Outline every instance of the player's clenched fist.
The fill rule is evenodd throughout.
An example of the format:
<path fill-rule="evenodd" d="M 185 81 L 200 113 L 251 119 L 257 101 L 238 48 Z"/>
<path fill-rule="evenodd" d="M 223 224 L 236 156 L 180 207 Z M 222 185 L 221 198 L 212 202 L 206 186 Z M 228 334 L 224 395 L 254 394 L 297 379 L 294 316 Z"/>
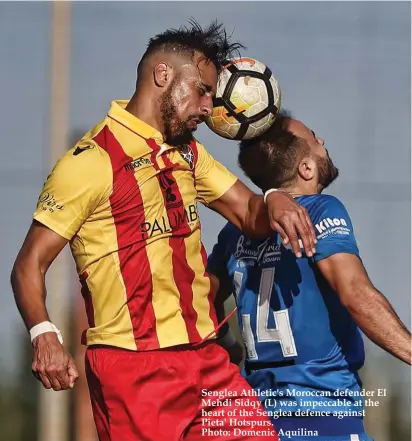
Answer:
<path fill-rule="evenodd" d="M 73 359 L 63 346 L 58 340 L 56 333 L 52 332 L 48 332 L 40 335 L 33 340 L 33 353 L 32 370 L 37 379 L 41 381 L 45 388 L 57 391 L 72 388 L 79 377 L 79 375 Z"/>

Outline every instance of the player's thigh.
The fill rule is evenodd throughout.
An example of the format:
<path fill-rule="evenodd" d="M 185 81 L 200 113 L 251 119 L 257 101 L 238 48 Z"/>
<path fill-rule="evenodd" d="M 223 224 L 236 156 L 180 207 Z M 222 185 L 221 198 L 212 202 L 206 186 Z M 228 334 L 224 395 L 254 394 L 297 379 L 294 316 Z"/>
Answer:
<path fill-rule="evenodd" d="M 102 391 L 100 383 L 97 376 L 95 374 L 90 362 L 90 354 L 86 352 L 85 363 L 85 368 L 91 403 L 94 420 L 99 438 L 99 441 L 110 441 L 110 434 L 109 421 L 107 413 L 107 408 Z"/>
<path fill-rule="evenodd" d="M 191 380 L 184 354 L 164 351 L 137 352 L 125 351 L 113 348 L 88 349 L 86 356 L 87 374 L 94 416 L 101 441 L 156 441 L 163 440 L 177 441 L 196 413 L 198 392 L 196 388 L 195 379 Z"/>
<path fill-rule="evenodd" d="M 210 441 L 215 440 L 232 441 L 279 440 L 270 420 L 266 414 L 263 407 L 255 393 L 247 382 L 242 376 L 238 367 L 230 363 L 229 358 L 226 351 L 217 345 L 209 345 L 197 353 L 201 361 L 201 405 L 197 417 L 193 422 L 184 439 L 188 441 L 203 439 Z"/>

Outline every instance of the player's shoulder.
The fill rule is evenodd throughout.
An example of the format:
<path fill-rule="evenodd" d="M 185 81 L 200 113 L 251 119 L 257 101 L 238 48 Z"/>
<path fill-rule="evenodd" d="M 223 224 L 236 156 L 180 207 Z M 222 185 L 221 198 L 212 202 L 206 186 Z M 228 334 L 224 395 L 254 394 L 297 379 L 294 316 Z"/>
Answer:
<path fill-rule="evenodd" d="M 66 161 L 70 161 L 74 163 L 86 162 L 96 160 L 104 162 L 106 154 L 94 140 L 86 138 L 82 138 L 70 149 L 66 153 L 63 157 Z"/>
<path fill-rule="evenodd" d="M 346 210 L 344 204 L 340 199 L 335 196 L 328 194 L 316 194 L 312 195 L 308 195 L 302 196 L 297 199 L 298 202 L 307 209 L 309 213 L 314 212 L 333 210 Z"/>
<path fill-rule="evenodd" d="M 203 143 L 196 138 L 194 136 L 192 142 L 194 146 L 198 148 L 205 149 L 205 147 Z"/>
<path fill-rule="evenodd" d="M 206 153 L 207 153 L 207 151 L 204 145 L 197 139 L 193 137 L 193 139 L 191 142 L 189 146 L 192 150 L 196 159 L 197 157 L 198 159 L 199 155 L 201 156 Z"/>
<path fill-rule="evenodd" d="M 352 224 L 350 216 L 347 210 L 341 200 L 335 196 L 326 194 L 318 194 L 314 195 L 310 195 L 299 198 L 298 202 L 305 206 L 314 225 L 318 230 L 323 228 L 322 225 L 330 226 L 332 227 L 342 225 L 349 227 L 351 227 Z"/>
<path fill-rule="evenodd" d="M 196 138 L 193 137 L 193 139 L 190 145 L 194 153 L 196 160 L 197 158 L 212 157 L 211 153 L 208 150 L 203 143 Z"/>
<path fill-rule="evenodd" d="M 110 159 L 106 148 L 101 147 L 97 140 L 104 132 L 108 125 L 108 119 L 106 118 L 98 123 L 78 141 L 76 143 L 70 151 L 73 157 L 80 159 L 81 158 L 86 161 L 91 160 L 110 161 Z M 86 152 L 89 154 L 82 154 Z"/>
<path fill-rule="evenodd" d="M 89 134 L 87 134 L 81 139 L 61 157 L 57 163 L 53 172 L 60 175 L 65 174 L 69 174 L 71 179 L 88 180 L 95 178 L 101 182 L 106 178 L 112 180 L 112 169 L 110 159 L 106 151 L 99 146 Z"/>

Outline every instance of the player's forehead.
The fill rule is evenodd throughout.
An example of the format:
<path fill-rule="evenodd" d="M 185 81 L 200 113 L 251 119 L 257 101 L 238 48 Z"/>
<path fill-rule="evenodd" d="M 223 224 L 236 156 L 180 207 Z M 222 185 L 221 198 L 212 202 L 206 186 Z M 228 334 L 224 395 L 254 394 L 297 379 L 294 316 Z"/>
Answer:
<path fill-rule="evenodd" d="M 217 71 L 215 65 L 211 61 L 206 59 L 202 54 L 196 53 L 193 59 L 188 63 L 182 66 L 181 73 L 185 79 L 190 80 L 200 81 L 207 89 L 211 88 L 214 94 L 216 90 L 218 76 Z"/>
<path fill-rule="evenodd" d="M 300 121 L 295 119 L 291 119 L 288 124 L 288 129 L 298 137 L 308 140 L 313 138 L 313 131 L 306 126 L 305 124 Z"/>

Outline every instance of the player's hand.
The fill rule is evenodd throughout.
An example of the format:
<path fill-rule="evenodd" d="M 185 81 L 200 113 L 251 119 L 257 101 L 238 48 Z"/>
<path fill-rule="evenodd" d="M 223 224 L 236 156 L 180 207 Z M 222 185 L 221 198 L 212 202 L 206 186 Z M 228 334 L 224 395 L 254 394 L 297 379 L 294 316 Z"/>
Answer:
<path fill-rule="evenodd" d="M 36 337 L 33 341 L 33 350 L 32 371 L 36 378 L 40 381 L 46 389 L 52 389 L 56 391 L 65 390 L 73 387 L 79 376 L 74 360 L 66 350 L 62 344 L 58 341 L 57 334 L 53 332 L 47 332 Z"/>
<path fill-rule="evenodd" d="M 310 257 L 316 252 L 315 245 L 317 241 L 313 225 L 306 209 L 296 202 L 292 196 L 285 192 L 281 191 L 277 191 L 269 194 L 266 200 L 268 207 L 268 211 L 271 228 L 279 233 L 282 239 L 284 245 L 290 243 L 292 250 L 298 258 L 302 257 L 301 248 L 299 244 L 299 237 L 302 241 L 306 255 Z"/>

